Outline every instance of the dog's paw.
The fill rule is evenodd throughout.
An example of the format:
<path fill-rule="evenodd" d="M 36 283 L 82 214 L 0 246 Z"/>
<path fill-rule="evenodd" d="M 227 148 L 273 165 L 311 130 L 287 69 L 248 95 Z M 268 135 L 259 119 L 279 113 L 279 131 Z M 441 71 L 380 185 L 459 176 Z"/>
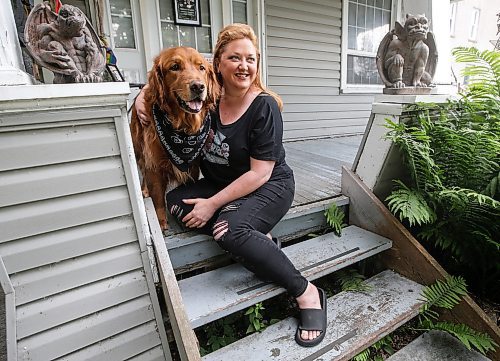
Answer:
<path fill-rule="evenodd" d="M 164 220 L 159 220 L 161 230 L 164 231 L 168 229 L 168 224 L 166 219 L 162 219 Z"/>

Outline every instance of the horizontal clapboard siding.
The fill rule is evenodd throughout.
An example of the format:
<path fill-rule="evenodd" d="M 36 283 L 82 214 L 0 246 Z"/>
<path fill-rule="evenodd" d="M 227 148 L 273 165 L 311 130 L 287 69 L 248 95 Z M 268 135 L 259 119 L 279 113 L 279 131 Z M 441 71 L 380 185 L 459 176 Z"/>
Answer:
<path fill-rule="evenodd" d="M 30 360 L 122 360 L 138 357 L 170 360 L 169 351 L 164 349 L 166 340 L 146 250 L 143 225 L 136 213 L 140 192 L 137 174 L 132 175 L 130 135 L 125 110 L 128 86 L 121 84 L 73 84 L 69 85 L 25 87 L 26 92 L 12 87 L 8 94 L 0 92 L 0 233 L 0 252 L 15 292 L 17 345 L 18 358 Z M 36 101 L 30 100 L 30 94 L 36 94 Z M 85 88 L 89 95 L 80 95 Z M 54 97 L 43 98 L 49 93 Z"/>
<path fill-rule="evenodd" d="M 364 95 L 340 95 L 341 63 L 341 35 L 342 5 L 340 0 L 331 1 L 323 0 L 310 1 L 300 0 L 265 0 L 267 40 L 267 85 L 282 97 L 284 102 L 283 116 L 284 120 L 284 139 L 289 140 L 350 134 L 358 134 L 364 131 L 370 113 L 373 97 Z"/>

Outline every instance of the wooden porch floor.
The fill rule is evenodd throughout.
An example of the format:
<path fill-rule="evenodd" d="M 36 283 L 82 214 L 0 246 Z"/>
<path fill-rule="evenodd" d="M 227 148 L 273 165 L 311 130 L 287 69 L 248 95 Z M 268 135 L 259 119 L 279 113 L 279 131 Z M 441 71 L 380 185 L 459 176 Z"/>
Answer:
<path fill-rule="evenodd" d="M 296 184 L 296 189 L 295 198 L 292 206 L 295 206 L 313 203 L 340 195 L 341 177 L 341 166 L 351 167 L 362 139 L 362 135 L 355 136 L 350 136 L 308 140 L 289 142 L 284 143 L 286 154 L 286 160 L 294 172 Z"/>

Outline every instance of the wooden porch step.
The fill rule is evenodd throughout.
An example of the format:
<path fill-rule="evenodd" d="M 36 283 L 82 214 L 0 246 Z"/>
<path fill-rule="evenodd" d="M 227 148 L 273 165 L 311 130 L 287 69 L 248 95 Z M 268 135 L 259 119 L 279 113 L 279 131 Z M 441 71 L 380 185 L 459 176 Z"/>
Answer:
<path fill-rule="evenodd" d="M 490 359 L 473 350 L 468 350 L 459 340 L 447 333 L 442 331 L 433 330 L 425 333 L 387 359 L 386 361 L 411 361 L 415 360 L 424 361 L 475 361 L 488 361 Z"/>
<path fill-rule="evenodd" d="M 169 228 L 165 235 L 165 241 L 175 273 L 179 274 L 208 265 L 216 258 L 224 255 L 224 251 L 214 242 L 211 236 L 200 234 L 195 231 L 184 231 L 173 219 L 169 219 Z M 347 197 L 343 196 L 337 197 L 309 204 L 292 207 L 279 223 L 274 228 L 271 232 L 283 242 L 326 228 L 326 220 L 323 212 L 334 202 L 338 207 L 345 207 L 349 201 Z"/>
<path fill-rule="evenodd" d="M 266 283 L 259 280 L 249 271 L 238 264 L 228 266 L 188 278 L 178 282 L 189 321 L 194 329 L 195 328 L 225 316 L 277 295 L 286 290 L 274 284 Z M 330 233 L 283 248 L 284 252 L 307 279 L 312 280 L 328 274 L 390 248 L 393 244 L 390 240 L 355 226 L 350 226 L 343 229 L 342 237 L 338 237 Z"/>
<path fill-rule="evenodd" d="M 291 317 L 270 326 L 260 333 L 256 333 L 227 346 L 203 357 L 203 361 L 250 360 L 261 360 L 310 361 L 318 359 L 339 361 L 344 360 L 349 360 L 361 351 L 400 326 L 416 315 L 423 302 L 419 300 L 422 286 L 391 271 L 385 271 L 366 281 L 374 288 L 368 293 L 342 292 L 328 299 L 328 315 L 327 332 L 321 344 L 312 348 L 305 348 L 296 344 L 294 336 L 297 325 L 297 319 Z"/>

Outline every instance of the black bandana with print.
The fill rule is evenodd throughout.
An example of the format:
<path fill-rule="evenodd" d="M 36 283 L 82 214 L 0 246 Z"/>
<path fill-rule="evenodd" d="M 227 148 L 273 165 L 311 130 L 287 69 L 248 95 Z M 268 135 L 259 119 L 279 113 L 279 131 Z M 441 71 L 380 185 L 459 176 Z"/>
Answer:
<path fill-rule="evenodd" d="M 193 161 L 197 159 L 208 138 L 210 127 L 210 112 L 208 112 L 200 130 L 197 134 L 192 135 L 188 135 L 181 131 L 173 129 L 172 125 L 166 114 L 159 109 L 156 104 L 153 107 L 153 115 L 155 123 L 155 127 L 160 141 L 174 165 L 181 171 L 186 172 Z"/>

